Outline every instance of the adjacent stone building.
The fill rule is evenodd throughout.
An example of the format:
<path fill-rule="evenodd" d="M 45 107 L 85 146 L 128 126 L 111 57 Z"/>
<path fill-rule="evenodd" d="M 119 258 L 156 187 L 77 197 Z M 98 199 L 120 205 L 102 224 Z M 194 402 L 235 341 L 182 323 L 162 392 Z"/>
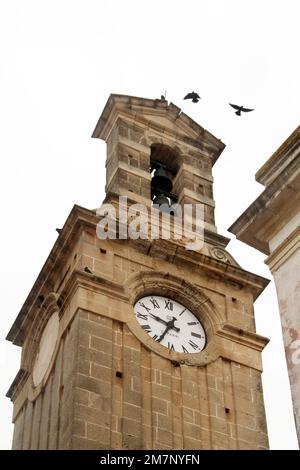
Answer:
<path fill-rule="evenodd" d="M 300 125 L 270 158 L 256 174 L 256 180 L 265 186 L 263 193 L 258 197 L 229 229 L 240 240 L 268 255 L 266 262 L 274 277 L 277 292 L 285 350 L 294 409 L 294 414 L 299 444 L 300 442 Z"/>
<path fill-rule="evenodd" d="M 266 449 L 268 444 L 261 380 L 261 352 L 269 340 L 255 333 L 253 303 L 269 281 L 242 269 L 226 250 L 229 239 L 217 233 L 214 217 L 212 168 L 224 148 L 224 144 L 182 112 L 178 107 L 163 100 L 155 100 L 111 94 L 92 136 L 107 142 L 107 178 L 105 203 L 118 210 L 120 206 L 119 196 L 128 196 L 128 206 L 138 203 L 148 210 L 152 207 L 153 197 L 175 199 L 181 208 L 184 204 L 201 205 L 204 242 L 197 251 L 187 250 L 184 239 L 143 237 L 138 239 L 120 237 L 132 218 L 120 225 L 120 214 L 110 219 L 115 226 L 115 237 L 100 238 L 97 229 L 105 216 L 96 211 L 74 206 L 36 281 L 8 335 L 8 339 L 22 348 L 21 367 L 8 393 L 14 404 L 13 420 L 15 425 L 13 449 Z M 160 332 L 154 335 L 151 328 L 157 328 Z M 167 190 L 160 187 L 161 182 L 168 186 Z"/>

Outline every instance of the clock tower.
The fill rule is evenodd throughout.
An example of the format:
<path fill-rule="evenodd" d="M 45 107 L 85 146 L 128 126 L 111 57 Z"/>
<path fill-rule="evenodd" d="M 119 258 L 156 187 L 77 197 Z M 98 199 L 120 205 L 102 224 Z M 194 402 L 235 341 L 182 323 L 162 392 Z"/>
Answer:
<path fill-rule="evenodd" d="M 214 217 L 212 168 L 225 145 L 182 112 L 177 106 L 164 100 L 155 100 L 119 95 L 110 95 L 92 136 L 105 140 L 107 147 L 106 172 L 106 199 L 97 211 L 74 206 L 52 249 L 7 338 L 22 349 L 21 367 L 7 394 L 14 403 L 13 449 L 266 449 L 268 445 L 261 381 L 261 353 L 268 340 L 255 332 L 253 302 L 269 282 L 241 268 L 226 249 L 229 239 L 217 233 Z"/>

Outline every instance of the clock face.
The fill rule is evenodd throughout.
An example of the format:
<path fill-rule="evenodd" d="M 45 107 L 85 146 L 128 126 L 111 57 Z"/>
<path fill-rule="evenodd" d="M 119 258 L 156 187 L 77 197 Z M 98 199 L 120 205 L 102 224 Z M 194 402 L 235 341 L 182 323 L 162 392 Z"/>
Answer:
<path fill-rule="evenodd" d="M 144 297 L 137 301 L 134 307 L 135 316 L 143 330 L 147 333 L 157 342 L 173 351 L 183 353 L 198 353 L 203 350 L 206 344 L 206 335 L 203 326 L 193 313 L 178 302 L 163 296 L 152 295 Z"/>
<path fill-rule="evenodd" d="M 52 358 L 55 348 L 58 336 L 59 326 L 59 317 L 56 311 L 50 318 L 47 323 L 44 329 L 40 340 L 38 352 L 35 361 L 33 369 L 33 380 L 34 386 L 38 386 L 42 381 L 44 377 Z"/>

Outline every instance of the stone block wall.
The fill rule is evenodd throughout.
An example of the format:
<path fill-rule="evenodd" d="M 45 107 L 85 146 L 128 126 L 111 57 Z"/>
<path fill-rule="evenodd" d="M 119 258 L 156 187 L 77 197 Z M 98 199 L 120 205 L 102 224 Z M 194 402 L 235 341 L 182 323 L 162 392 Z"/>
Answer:
<path fill-rule="evenodd" d="M 76 263 L 74 268 L 81 270 L 86 266 L 95 274 L 86 274 L 87 284 L 83 284 L 61 314 L 61 337 L 49 376 L 40 394 L 32 400 L 24 398 L 22 407 L 17 402 L 13 448 L 18 449 L 262 449 L 268 447 L 261 383 L 261 372 L 258 360 L 259 354 L 256 350 L 226 339 L 222 339 L 220 353 L 205 365 L 198 366 L 172 361 L 162 356 L 133 334 L 127 324 L 133 315 L 132 305 L 111 292 L 104 294 L 102 285 L 109 287 L 111 282 L 125 286 L 136 273 L 154 271 L 171 273 L 202 288 L 208 295 L 223 319 L 254 333 L 253 311 L 250 293 L 200 271 L 193 272 L 183 265 L 172 264 L 137 251 L 127 244 L 99 240 L 88 232 L 83 232 L 76 248 Z M 94 275 L 102 279 L 99 288 L 87 285 Z M 65 284 L 61 282 L 61 289 L 66 289 Z M 27 387 L 31 386 L 29 377 Z"/>

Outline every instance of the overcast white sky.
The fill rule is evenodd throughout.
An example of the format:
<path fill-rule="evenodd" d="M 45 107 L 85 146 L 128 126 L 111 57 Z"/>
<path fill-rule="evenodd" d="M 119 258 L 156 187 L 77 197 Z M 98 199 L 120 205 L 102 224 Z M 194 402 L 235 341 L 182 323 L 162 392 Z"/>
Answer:
<path fill-rule="evenodd" d="M 104 198 L 105 143 L 89 138 L 110 93 L 116 93 L 155 98 L 167 91 L 166 97 L 227 145 L 214 169 L 216 212 L 216 219 L 220 234 L 228 235 L 226 230 L 263 189 L 254 179 L 255 172 L 299 124 L 300 96 L 299 27 L 300 5 L 299 0 L 188 0 L 184 1 L 74 0 L 0 0 L 0 142 L 1 264 L 0 364 L 1 370 L 0 393 L 0 448 L 10 448 L 12 430 L 11 421 L 12 407 L 5 394 L 19 367 L 19 349 L 4 340 L 57 237 L 55 228 L 62 226 L 74 203 L 90 208 L 98 207 Z M 257 331 L 271 339 L 263 355 L 264 364 L 263 383 L 271 449 L 292 449 L 297 447 L 275 290 L 271 284 L 256 302 Z M 228 249 L 243 267 L 266 277 L 270 277 L 263 255 L 233 239 Z M 238 118 L 229 106 L 228 102 L 254 107 L 256 111 Z M 186 93 L 195 89 L 203 99 L 195 104 L 181 100 Z"/>

